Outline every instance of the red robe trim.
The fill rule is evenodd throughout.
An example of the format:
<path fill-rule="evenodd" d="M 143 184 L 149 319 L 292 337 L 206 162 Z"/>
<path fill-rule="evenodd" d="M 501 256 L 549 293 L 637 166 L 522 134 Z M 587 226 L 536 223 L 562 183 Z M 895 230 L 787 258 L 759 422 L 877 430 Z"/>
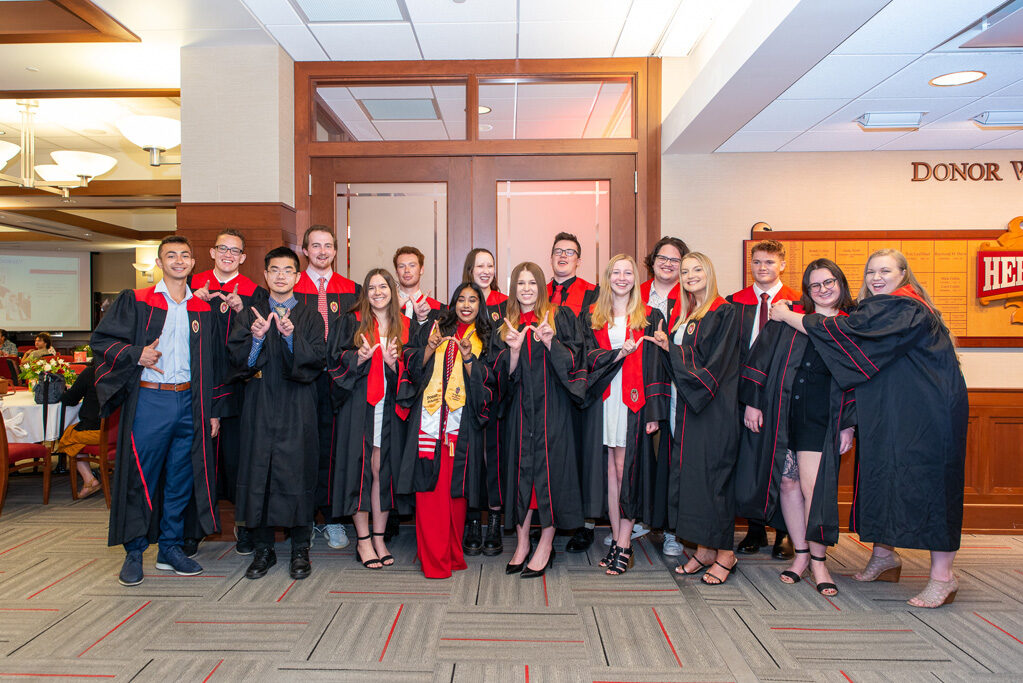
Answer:
<path fill-rule="evenodd" d="M 642 352 L 638 350 L 625 357 L 622 369 L 622 399 L 626 406 L 634 413 L 639 411 L 645 404 L 645 386 L 643 378 Z M 609 323 L 606 323 L 602 328 L 594 330 L 594 335 L 601 349 L 612 350 L 609 335 Z M 644 335 L 644 330 L 635 330 L 630 327 L 626 330 L 627 337 L 639 343 Z M 607 400 L 610 395 L 610 384 L 603 393 L 602 399 Z M 647 305 L 647 315 L 652 311 Z M 595 305 L 590 308 L 591 316 Z"/>
<path fill-rule="evenodd" d="M 334 271 L 326 284 L 325 290 L 327 294 L 353 294 L 357 291 L 355 282 L 335 272 Z M 307 271 L 302 271 L 298 281 L 293 291 L 298 294 L 305 294 L 318 295 L 318 286 L 309 275 Z"/>
<path fill-rule="evenodd" d="M 202 288 L 204 286 L 210 291 L 220 291 L 232 293 L 236 284 L 238 287 L 238 294 L 242 296 L 252 296 L 255 292 L 258 286 L 254 281 L 239 273 L 222 285 L 215 276 L 212 269 L 193 276 L 191 286 L 193 290 Z"/>
<path fill-rule="evenodd" d="M 586 293 L 595 289 L 595 285 L 577 277 L 568 288 L 568 295 L 562 300 L 558 301 L 554 300 L 554 291 L 555 283 L 552 279 L 547 286 L 548 294 L 552 304 L 556 306 L 563 305 L 571 309 L 577 316 L 580 315 Z"/>

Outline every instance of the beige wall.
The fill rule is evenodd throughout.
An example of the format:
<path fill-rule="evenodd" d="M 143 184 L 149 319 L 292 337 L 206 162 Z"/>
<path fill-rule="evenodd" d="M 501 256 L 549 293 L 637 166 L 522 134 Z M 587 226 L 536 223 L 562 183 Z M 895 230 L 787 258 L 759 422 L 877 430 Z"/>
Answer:
<path fill-rule="evenodd" d="M 102 252 L 94 254 L 92 258 L 92 290 L 99 292 L 118 292 L 124 289 L 135 287 L 135 271 L 132 265 L 135 255 L 134 250 L 115 252 Z"/>
<path fill-rule="evenodd" d="M 742 286 L 742 242 L 758 220 L 769 223 L 775 230 L 978 229 L 1004 229 L 1011 218 L 1023 214 L 1023 181 L 1017 181 L 1008 161 L 1023 160 L 1023 151 L 1000 151 L 722 154 L 662 156 L 662 233 L 683 238 L 691 248 L 706 252 L 714 262 L 722 294 L 733 291 Z M 963 367 L 970 387 L 1023 387 L 1023 350 L 962 349 Z M 1003 182 L 912 182 L 911 162 L 999 162 Z"/>

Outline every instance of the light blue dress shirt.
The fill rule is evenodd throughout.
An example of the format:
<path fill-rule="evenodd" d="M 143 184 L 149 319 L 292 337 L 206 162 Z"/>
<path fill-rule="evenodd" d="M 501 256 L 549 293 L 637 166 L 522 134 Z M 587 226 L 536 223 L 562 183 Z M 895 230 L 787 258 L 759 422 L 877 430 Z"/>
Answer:
<path fill-rule="evenodd" d="M 177 304 L 169 294 L 165 281 L 161 280 L 155 287 L 155 292 L 162 294 L 167 302 L 167 313 L 157 349 L 162 354 L 155 366 L 163 371 L 163 375 L 149 368 L 143 370 L 141 380 L 156 383 L 179 383 L 190 382 L 190 326 L 187 310 L 187 301 L 194 296 L 186 284 L 184 300 Z"/>
<path fill-rule="evenodd" d="M 252 338 L 252 344 L 249 357 L 247 363 L 249 367 L 254 367 L 265 340 L 265 335 L 263 339 Z M 270 297 L 270 304 L 272 309 L 283 307 L 290 311 L 297 305 L 297 301 L 292 294 L 288 299 L 283 302 L 279 302 Z M 284 337 L 288 349 L 293 352 L 293 335 L 288 337 Z"/>

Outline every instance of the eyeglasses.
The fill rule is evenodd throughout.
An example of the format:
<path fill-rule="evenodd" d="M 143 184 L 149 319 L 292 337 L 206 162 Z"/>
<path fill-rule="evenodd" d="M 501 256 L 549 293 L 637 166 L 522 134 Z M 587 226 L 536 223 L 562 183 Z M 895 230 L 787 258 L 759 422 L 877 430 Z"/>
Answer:
<path fill-rule="evenodd" d="M 235 247 L 230 247 L 226 245 L 218 245 L 214 247 L 217 252 L 221 254 L 225 254 L 229 253 L 236 256 L 243 253 L 243 249 Z"/>
<path fill-rule="evenodd" d="M 296 274 L 297 270 L 293 268 L 287 267 L 282 269 L 277 267 L 270 267 L 267 272 L 274 276 L 282 274 L 288 276 L 292 276 Z"/>
<path fill-rule="evenodd" d="M 830 290 L 835 286 L 837 282 L 837 278 L 830 278 L 818 283 L 811 283 L 809 286 L 811 292 L 818 292 L 824 289 Z"/>
<path fill-rule="evenodd" d="M 566 249 L 556 248 L 552 250 L 552 255 L 557 256 L 562 256 L 562 255 L 570 257 L 577 256 L 579 252 L 574 249 Z"/>
<path fill-rule="evenodd" d="M 659 255 L 654 258 L 654 261 L 663 264 L 678 265 L 681 263 L 682 259 Z"/>

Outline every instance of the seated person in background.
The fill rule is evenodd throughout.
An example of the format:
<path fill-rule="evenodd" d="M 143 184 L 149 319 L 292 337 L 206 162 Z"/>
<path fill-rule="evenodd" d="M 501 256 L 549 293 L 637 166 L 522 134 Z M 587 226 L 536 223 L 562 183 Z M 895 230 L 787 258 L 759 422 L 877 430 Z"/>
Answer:
<path fill-rule="evenodd" d="M 95 386 L 95 372 L 92 365 L 88 365 L 78 376 L 73 385 L 65 391 L 60 401 L 64 406 L 82 404 L 78 422 L 66 428 L 56 448 L 56 452 L 61 452 L 67 455 L 70 462 L 75 462 L 83 483 L 78 493 L 78 499 L 90 496 L 100 489 L 101 485 L 94 475 L 88 463 L 84 461 L 75 461 L 76 457 L 85 445 L 98 445 L 100 441 L 100 408 Z"/>
<path fill-rule="evenodd" d="M 7 331 L 3 329 L 0 329 L 0 356 L 17 356 L 17 345 L 10 339 Z"/>
<path fill-rule="evenodd" d="M 32 361 L 46 357 L 58 355 L 56 350 L 51 345 L 51 338 L 49 333 L 41 332 L 34 337 L 35 349 L 27 352 L 22 359 L 22 363 Z"/>

